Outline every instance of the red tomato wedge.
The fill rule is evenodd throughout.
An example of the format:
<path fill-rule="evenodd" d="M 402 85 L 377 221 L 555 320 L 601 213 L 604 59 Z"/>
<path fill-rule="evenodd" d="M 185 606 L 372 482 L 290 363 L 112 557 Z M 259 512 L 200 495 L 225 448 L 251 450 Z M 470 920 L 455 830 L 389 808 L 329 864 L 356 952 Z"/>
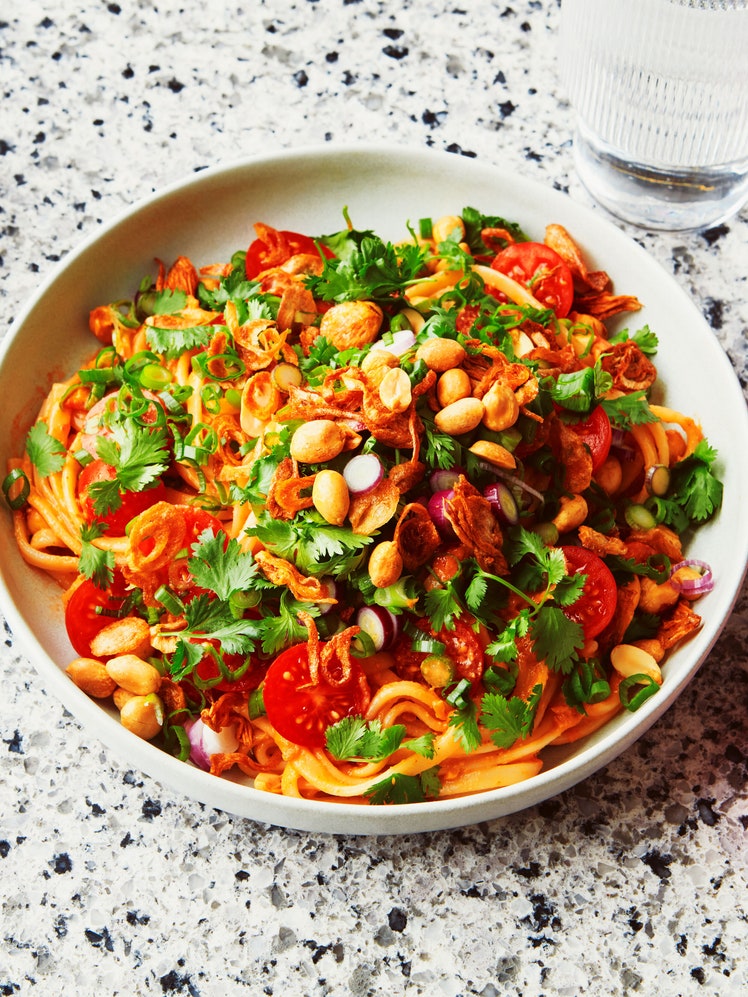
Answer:
<path fill-rule="evenodd" d="M 574 431 L 588 447 L 591 453 L 593 472 L 597 471 L 608 457 L 611 445 L 612 437 L 611 423 L 603 407 L 598 404 L 583 421 L 568 423 L 568 428 Z"/>
<path fill-rule="evenodd" d="M 245 260 L 245 269 L 248 279 L 253 279 L 264 270 L 281 265 L 294 255 L 303 254 L 320 255 L 313 238 L 293 231 L 276 229 L 258 224 L 255 228 L 259 235 L 248 247 Z M 323 254 L 329 258 L 334 255 L 328 248 L 322 247 Z"/>
<path fill-rule="evenodd" d="M 67 603 L 65 611 L 65 624 L 69 639 L 77 654 L 83 657 L 92 657 L 91 641 L 103 628 L 113 621 L 125 598 L 125 583 L 121 574 L 116 571 L 110 589 L 100 589 L 89 579 L 84 579 L 73 592 Z M 97 609 L 105 611 L 100 614 Z"/>
<path fill-rule="evenodd" d="M 581 625 L 586 639 L 592 639 L 604 630 L 613 617 L 617 603 L 617 588 L 615 580 L 611 572 L 600 557 L 585 548 L 577 546 L 561 546 L 565 558 L 569 574 L 583 574 L 587 576 L 581 596 L 574 604 L 562 608 L 567 617 Z"/>
<path fill-rule="evenodd" d="M 291 742 L 304 747 L 315 748 L 324 746 L 326 728 L 345 717 L 362 714 L 365 708 L 365 680 L 360 666 L 354 661 L 350 677 L 338 686 L 321 680 L 315 684 L 311 682 L 307 644 L 298 644 L 282 652 L 271 665 L 265 677 L 263 699 L 268 718 L 278 733 Z"/>
<path fill-rule="evenodd" d="M 554 250 L 542 243 L 526 242 L 512 244 L 499 252 L 490 264 L 492 268 L 510 277 L 528 288 L 535 298 L 546 307 L 552 308 L 558 317 L 565 317 L 571 309 L 574 293 L 572 272 L 566 263 Z"/>
<path fill-rule="evenodd" d="M 78 477 L 77 488 L 84 516 L 89 523 L 97 522 L 107 524 L 109 536 L 122 536 L 131 519 L 157 502 L 164 500 L 166 492 L 163 484 L 159 482 L 155 486 L 139 492 L 120 491 L 122 502 L 119 507 L 104 514 L 97 514 L 89 492 L 90 486 L 96 482 L 113 481 L 117 475 L 114 468 L 100 459 L 95 459 L 85 466 Z"/>

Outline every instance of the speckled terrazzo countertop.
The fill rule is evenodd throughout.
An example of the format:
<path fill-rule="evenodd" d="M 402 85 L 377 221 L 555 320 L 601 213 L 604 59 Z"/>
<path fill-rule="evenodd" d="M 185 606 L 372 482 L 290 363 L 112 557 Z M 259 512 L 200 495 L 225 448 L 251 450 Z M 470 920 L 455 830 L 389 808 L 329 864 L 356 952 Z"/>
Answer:
<path fill-rule="evenodd" d="M 41 685 L 7 629 L 0 652 L 0 894 L 0 995 L 349 995 L 393 994 L 575 997 L 579 995 L 736 995 L 748 992 L 748 736 L 748 599 L 745 590 L 720 641 L 684 695 L 643 739 L 607 768 L 560 796 L 515 816 L 460 830 L 392 839 L 328 837 L 266 827 L 195 804 L 131 769 L 88 736 Z M 68 251 L 135 200 L 197 169 L 276 149 L 312 144 L 368 141 L 444 149 L 516 171 L 589 202 L 572 172 L 570 111 L 558 87 L 554 61 L 558 4 L 547 0 L 455 5 L 436 0 L 287 0 L 127 2 L 36 0 L 4 5 L 0 14 L 0 332 L 6 332 L 19 306 Z M 748 388 L 748 213 L 708 231 L 667 236 L 630 231 L 694 298 Z"/>

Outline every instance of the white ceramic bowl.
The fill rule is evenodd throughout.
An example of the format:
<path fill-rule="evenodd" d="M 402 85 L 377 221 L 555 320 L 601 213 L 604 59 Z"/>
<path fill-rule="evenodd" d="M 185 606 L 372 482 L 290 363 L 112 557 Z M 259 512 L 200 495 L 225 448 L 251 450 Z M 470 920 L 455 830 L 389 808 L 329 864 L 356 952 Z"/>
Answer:
<path fill-rule="evenodd" d="M 528 782 L 466 798 L 387 807 L 303 801 L 256 791 L 246 782 L 210 776 L 126 732 L 114 714 L 79 691 L 63 672 L 73 654 L 66 636 L 57 586 L 27 566 L 16 553 L 9 514 L 0 512 L 0 599 L 11 627 L 37 669 L 39 681 L 65 704 L 92 738 L 101 740 L 114 754 L 176 790 L 217 808 L 272 824 L 320 832 L 382 834 L 433 830 L 464 825 L 512 813 L 559 793 L 603 767 L 641 736 L 676 698 L 707 656 L 736 600 L 748 560 L 748 518 L 743 514 L 748 490 L 748 419 L 744 398 L 726 356 L 692 302 L 647 253 L 609 223 L 559 193 L 476 162 L 448 154 L 367 147 L 325 147 L 278 154 L 194 175 L 133 207 L 68 256 L 21 313 L 2 345 L 0 389 L 5 417 L 0 428 L 0 466 L 22 449 L 24 437 L 52 380 L 67 375 L 94 350 L 86 320 L 91 307 L 130 295 L 157 257 L 169 262 L 183 253 L 199 264 L 224 260 L 251 241 L 254 221 L 315 234 L 334 232 L 344 227 L 344 206 L 357 228 L 371 228 L 393 241 L 407 236 L 406 223 L 459 211 L 467 205 L 520 222 L 527 233 L 541 241 L 546 223 L 563 223 L 587 252 L 590 263 L 611 273 L 617 292 L 635 294 L 644 304 L 643 311 L 627 319 L 632 329 L 648 323 L 661 339 L 657 361 L 665 402 L 700 419 L 710 443 L 718 449 L 726 493 L 721 515 L 699 532 L 689 552 L 711 563 L 717 586 L 699 605 L 705 626 L 667 659 L 662 689 L 635 714 L 623 714 L 585 741 L 548 753 L 548 767 Z"/>

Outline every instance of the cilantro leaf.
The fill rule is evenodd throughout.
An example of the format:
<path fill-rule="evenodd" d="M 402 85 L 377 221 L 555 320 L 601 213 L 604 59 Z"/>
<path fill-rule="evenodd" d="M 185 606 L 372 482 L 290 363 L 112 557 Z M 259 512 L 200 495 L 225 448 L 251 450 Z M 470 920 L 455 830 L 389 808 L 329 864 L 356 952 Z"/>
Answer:
<path fill-rule="evenodd" d="M 724 487 L 711 468 L 718 453 L 704 440 L 700 440 L 691 456 L 677 463 L 672 470 L 672 480 L 669 498 L 679 504 L 692 522 L 703 523 L 714 515 L 721 505 Z"/>
<path fill-rule="evenodd" d="M 578 658 L 577 652 L 584 646 L 584 634 L 581 625 L 569 619 L 559 607 L 543 605 L 532 620 L 530 628 L 534 652 L 538 659 L 544 660 L 552 671 L 560 671 L 568 675 Z"/>
<path fill-rule="evenodd" d="M 156 315 L 175 314 L 181 311 L 187 305 L 187 297 L 184 290 L 165 288 L 160 291 L 153 293 L 149 303 L 151 314 Z"/>
<path fill-rule="evenodd" d="M 394 773 L 383 780 L 375 784 L 364 795 L 368 797 L 371 803 L 376 805 L 391 804 L 406 804 L 424 801 L 428 797 L 438 796 L 439 788 L 438 778 L 434 770 L 430 769 L 418 776 L 405 775 L 401 773 Z"/>
<path fill-rule="evenodd" d="M 486 692 L 481 701 L 480 723 L 491 733 L 491 740 L 498 748 L 509 748 L 519 739 L 527 736 L 531 731 L 539 699 L 542 692 L 542 683 L 534 687 L 528 700 L 515 696 L 508 699 L 497 692 Z"/>
<path fill-rule="evenodd" d="M 486 648 L 485 653 L 494 661 L 508 664 L 516 660 L 517 654 L 516 641 L 528 633 L 530 624 L 529 610 L 522 610 L 495 638 Z"/>
<path fill-rule="evenodd" d="M 380 720 L 366 722 L 362 716 L 351 716 L 343 718 L 326 729 L 326 746 L 329 753 L 337 759 L 359 758 L 378 761 L 387 758 L 399 748 L 406 731 L 405 725 L 394 725 L 388 728 L 382 728 Z"/>
<path fill-rule="evenodd" d="M 644 391 L 639 390 L 615 399 L 601 399 L 600 404 L 608 416 L 611 423 L 614 427 L 627 431 L 631 426 L 655 422 L 657 418 L 651 410 Z"/>
<path fill-rule="evenodd" d="M 542 384 L 549 392 L 553 401 L 565 409 L 580 413 L 588 413 L 600 398 L 612 387 L 612 376 L 603 370 L 599 361 L 592 367 L 585 367 L 580 370 L 559 374 L 555 381 L 550 377 Z"/>
<path fill-rule="evenodd" d="M 326 260 L 322 274 L 310 276 L 305 281 L 315 297 L 325 300 L 338 302 L 360 300 L 369 300 L 389 303 L 393 297 L 402 296 L 408 285 L 416 279 L 423 268 L 427 251 L 416 244 L 402 244 L 397 249 L 390 243 L 384 243 L 379 237 L 366 234 L 346 258 L 334 258 Z"/>
<path fill-rule="evenodd" d="M 454 728 L 459 742 L 465 752 L 469 753 L 480 747 L 482 739 L 477 719 L 477 710 L 474 702 L 467 698 L 463 707 L 455 709 L 448 719 L 449 726 Z"/>
<path fill-rule="evenodd" d="M 176 359 L 182 354 L 195 348 L 207 346 L 218 327 L 214 325 L 205 325 L 183 328 L 176 328 L 160 327 L 156 325 L 147 325 L 145 329 L 146 341 L 152 350 L 163 355 L 168 359 Z"/>
<path fill-rule="evenodd" d="M 82 545 L 79 560 L 79 571 L 86 577 L 91 579 L 98 588 L 107 588 L 111 585 L 114 574 L 115 560 L 113 551 L 98 548 L 91 542 L 99 538 L 106 529 L 106 524 L 95 522 L 91 524 L 83 524 L 80 531 Z"/>
<path fill-rule="evenodd" d="M 402 742 L 402 747 L 429 759 L 434 757 L 435 751 L 434 742 L 435 736 L 431 731 L 418 737 L 406 740 Z"/>
<path fill-rule="evenodd" d="M 97 437 L 97 452 L 103 461 L 115 469 L 115 479 L 93 482 L 87 489 L 97 515 L 103 515 L 120 507 L 122 503 L 120 491 L 141 491 L 156 483 L 169 465 L 168 435 L 165 427 L 143 427 L 130 419 L 112 426 L 110 437 L 102 436 Z"/>
<path fill-rule="evenodd" d="M 484 229 L 498 229 L 507 231 L 514 242 L 528 242 L 528 237 L 517 223 L 505 219 L 499 216 L 484 215 L 476 209 L 468 206 L 462 209 L 461 217 L 465 225 L 465 240 L 468 244 L 472 253 L 480 256 L 495 255 L 496 250 L 495 246 L 487 246 L 483 240 L 482 233 Z M 503 240 L 508 244 L 508 240 Z"/>
<path fill-rule="evenodd" d="M 659 344 L 657 335 L 646 325 L 635 332 L 632 337 L 627 329 L 622 330 L 609 338 L 609 342 L 613 345 L 630 340 L 634 342 L 644 354 L 651 355 L 656 354 Z"/>
<path fill-rule="evenodd" d="M 188 567 L 197 585 L 215 592 L 219 599 L 227 601 L 232 594 L 250 589 L 258 571 L 257 566 L 251 554 L 242 550 L 238 540 L 231 538 L 226 545 L 224 534 L 213 535 L 211 531 L 206 531 L 193 546 L 193 555 L 188 561 Z"/>
<path fill-rule="evenodd" d="M 329 524 L 315 511 L 307 511 L 296 516 L 293 521 L 274 520 L 267 512 L 263 512 L 255 525 L 245 530 L 248 535 L 257 537 L 266 549 L 295 565 L 302 573 L 314 576 L 331 575 L 335 577 L 348 574 L 358 566 L 364 548 L 373 542 L 374 537 L 354 533 L 349 527 L 337 527 Z"/>
<path fill-rule="evenodd" d="M 268 655 L 275 654 L 284 648 L 293 644 L 306 642 L 308 638 L 307 628 L 298 620 L 298 613 L 301 608 L 314 617 L 320 616 L 319 607 L 315 604 L 296 601 L 288 590 L 283 590 L 280 599 L 276 614 L 264 616 L 261 620 L 256 621 L 256 629 L 264 653 Z"/>
<path fill-rule="evenodd" d="M 437 632 L 445 628 L 449 630 L 454 629 L 454 620 L 460 617 L 463 611 L 463 606 L 451 580 L 443 584 L 443 587 L 428 590 L 424 597 L 424 605 L 426 615 L 430 621 L 432 629 Z"/>
<path fill-rule="evenodd" d="M 28 431 L 25 447 L 28 456 L 40 475 L 45 477 L 60 471 L 65 464 L 66 447 L 48 432 L 48 428 L 45 422 L 39 421 Z"/>

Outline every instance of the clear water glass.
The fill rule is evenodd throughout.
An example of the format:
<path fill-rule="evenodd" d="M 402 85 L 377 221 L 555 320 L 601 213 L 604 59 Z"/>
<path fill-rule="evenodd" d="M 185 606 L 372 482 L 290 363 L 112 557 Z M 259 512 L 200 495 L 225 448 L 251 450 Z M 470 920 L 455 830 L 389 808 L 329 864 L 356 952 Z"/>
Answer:
<path fill-rule="evenodd" d="M 748 200 L 748 0 L 562 0 L 559 58 L 562 83 L 578 117 L 573 150 L 579 176 L 593 197 L 612 213 L 625 220 L 652 229 L 677 230 L 707 227 L 728 218 Z"/>

